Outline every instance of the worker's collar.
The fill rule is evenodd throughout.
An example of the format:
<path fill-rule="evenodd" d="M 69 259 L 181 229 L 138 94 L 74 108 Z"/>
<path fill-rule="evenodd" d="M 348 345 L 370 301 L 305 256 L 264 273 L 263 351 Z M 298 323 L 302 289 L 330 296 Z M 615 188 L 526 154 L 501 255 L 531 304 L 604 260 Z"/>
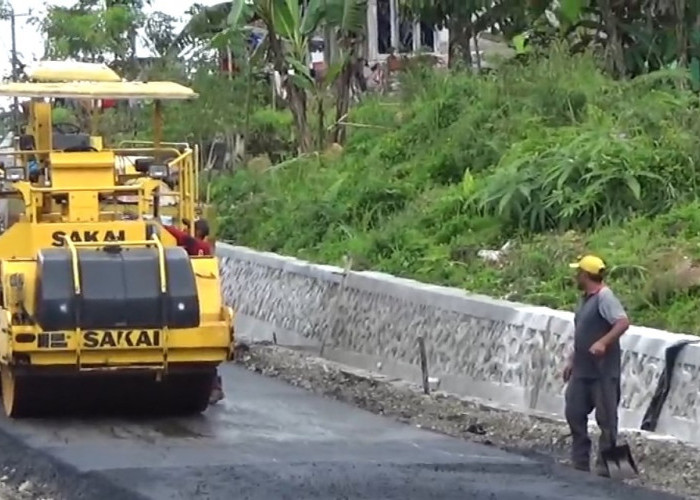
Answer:
<path fill-rule="evenodd" d="M 605 289 L 605 285 L 604 283 L 600 283 L 593 286 L 589 289 L 585 291 L 584 292 L 583 294 L 585 298 L 589 298 L 594 296 L 598 294 L 604 287 Z"/>

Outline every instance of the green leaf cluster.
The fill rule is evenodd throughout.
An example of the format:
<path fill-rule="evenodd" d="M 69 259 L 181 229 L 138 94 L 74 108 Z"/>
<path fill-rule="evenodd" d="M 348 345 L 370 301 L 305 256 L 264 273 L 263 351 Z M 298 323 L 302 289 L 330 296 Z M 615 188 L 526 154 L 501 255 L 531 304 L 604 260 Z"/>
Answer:
<path fill-rule="evenodd" d="M 350 255 L 355 269 L 372 269 L 521 301 L 556 307 L 571 307 L 577 297 L 567 263 L 587 250 L 601 254 L 612 265 L 611 282 L 623 297 L 636 323 L 695 332 L 700 321 L 700 300 L 694 291 L 700 282 L 694 263 L 700 256 L 700 204 L 697 200 L 700 122 L 697 96 L 677 83 L 689 81 L 689 75 L 679 70 L 658 72 L 629 81 L 615 81 L 602 74 L 593 56 L 556 49 L 526 63 L 510 61 L 495 74 L 480 76 L 458 72 L 429 72 L 410 68 L 404 78 L 402 95 L 369 99 L 353 110 L 348 121 L 355 124 L 342 155 L 333 149 L 260 170 L 248 169 L 218 180 L 212 189 L 220 216 L 220 239 L 335 265 Z M 480 258 L 480 249 L 499 249 L 510 240 L 512 246 L 496 263 Z"/>

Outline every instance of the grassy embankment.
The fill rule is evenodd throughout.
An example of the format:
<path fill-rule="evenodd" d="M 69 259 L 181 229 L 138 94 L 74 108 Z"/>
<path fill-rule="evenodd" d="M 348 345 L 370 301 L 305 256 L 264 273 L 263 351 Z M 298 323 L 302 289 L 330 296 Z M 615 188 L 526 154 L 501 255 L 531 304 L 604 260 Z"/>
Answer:
<path fill-rule="evenodd" d="M 352 112 L 353 131 L 344 152 L 297 160 L 260 172 L 251 169 L 219 181 L 213 191 L 219 204 L 221 239 L 234 239 L 239 244 L 337 265 L 345 254 L 353 257 L 353 268 L 376 270 L 506 298 L 560 308 L 570 308 L 577 300 L 567 263 L 586 250 L 600 254 L 612 266 L 609 281 L 623 298 L 636 324 L 700 333 L 700 267 L 696 271 L 693 260 L 700 257 L 700 204 L 696 197 L 700 159 L 700 115 L 697 96 L 678 89 L 679 76 L 655 74 L 624 83 L 612 81 L 598 71 L 592 57 L 570 57 L 555 51 L 550 58 L 523 65 L 512 64 L 494 76 L 477 78 L 464 74 L 435 74 L 416 67 L 405 76 L 402 97 L 369 100 Z M 497 249 L 511 239 L 514 243 L 501 263 L 488 263 L 477 256 L 479 249 Z"/>

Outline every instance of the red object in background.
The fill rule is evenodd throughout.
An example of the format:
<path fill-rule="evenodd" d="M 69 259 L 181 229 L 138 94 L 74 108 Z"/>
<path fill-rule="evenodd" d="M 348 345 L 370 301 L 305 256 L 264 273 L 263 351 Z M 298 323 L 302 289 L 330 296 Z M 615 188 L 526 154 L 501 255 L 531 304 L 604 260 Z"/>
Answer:
<path fill-rule="evenodd" d="M 187 232 L 172 226 L 164 225 L 164 227 L 176 240 L 178 246 L 184 247 L 187 253 L 192 256 L 205 255 L 212 255 L 212 249 L 208 242 L 205 241 L 192 236 Z"/>
<path fill-rule="evenodd" d="M 224 51 L 220 51 L 219 61 L 220 63 L 220 71 L 225 74 L 238 74 L 238 68 L 235 63 L 235 57 L 231 57 L 231 64 L 229 68 L 229 59 L 227 55 L 226 55 Z"/>
<path fill-rule="evenodd" d="M 116 100 L 112 99 L 102 99 L 101 104 L 101 109 L 108 109 L 115 108 L 117 103 Z"/>
<path fill-rule="evenodd" d="M 327 68 L 325 63 L 324 61 L 321 61 L 317 62 L 313 62 L 312 64 L 312 68 L 314 71 L 316 80 L 320 80 L 325 77 L 326 72 Z"/>

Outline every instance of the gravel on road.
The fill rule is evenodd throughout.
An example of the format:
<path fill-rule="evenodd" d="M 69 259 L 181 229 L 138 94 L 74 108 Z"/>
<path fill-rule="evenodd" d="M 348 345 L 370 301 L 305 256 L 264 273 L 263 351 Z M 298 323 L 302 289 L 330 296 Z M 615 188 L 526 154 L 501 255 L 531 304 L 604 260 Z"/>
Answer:
<path fill-rule="evenodd" d="M 237 349 L 236 362 L 255 372 L 280 379 L 318 394 L 345 402 L 375 413 L 396 419 L 404 423 L 539 458 L 565 463 L 570 443 L 569 432 L 565 422 L 489 406 L 485 403 L 462 398 L 441 392 L 425 395 L 419 387 L 409 383 L 338 364 L 304 352 L 274 345 L 255 344 Z M 640 477 L 625 482 L 674 494 L 690 499 L 700 499 L 700 450 L 675 440 L 655 440 L 635 432 L 623 432 L 620 439 L 627 441 L 640 469 Z"/>

